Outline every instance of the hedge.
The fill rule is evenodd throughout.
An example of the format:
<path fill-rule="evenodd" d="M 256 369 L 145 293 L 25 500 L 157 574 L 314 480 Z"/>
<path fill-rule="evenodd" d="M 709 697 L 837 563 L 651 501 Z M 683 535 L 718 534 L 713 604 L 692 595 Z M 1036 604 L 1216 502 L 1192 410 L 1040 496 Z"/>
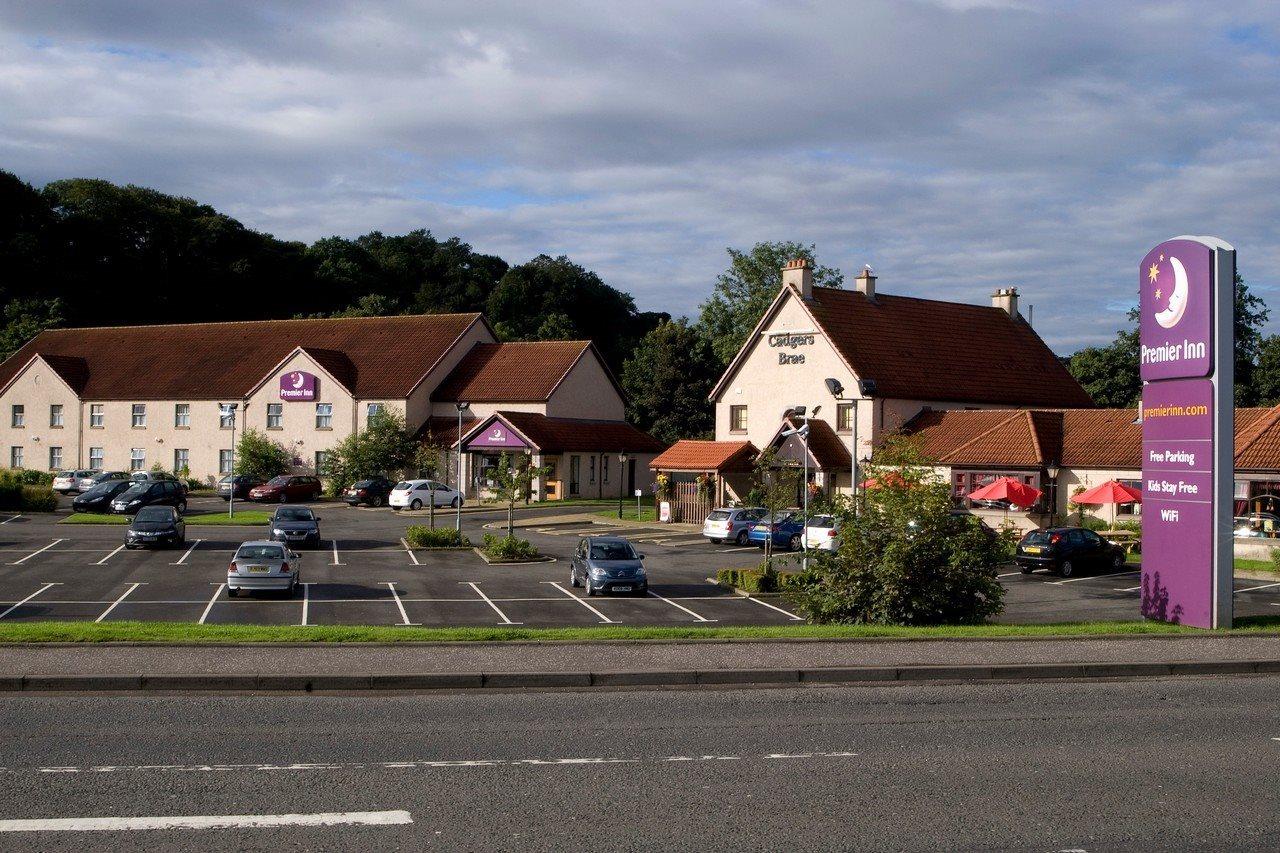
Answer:
<path fill-rule="evenodd" d="M 468 538 L 455 528 L 449 527 L 432 528 L 424 525 L 412 525 L 407 528 L 405 537 L 410 546 L 427 548 L 434 547 L 469 547 L 471 543 Z"/>
<path fill-rule="evenodd" d="M 800 574 L 796 572 L 773 572 L 773 578 L 768 577 L 763 567 L 739 569 L 730 568 L 722 569 L 717 572 L 717 582 L 721 585 L 742 590 L 749 593 L 775 592 L 798 583 Z"/>
<path fill-rule="evenodd" d="M 0 510 L 36 512 L 51 512 L 57 509 L 58 503 L 57 497 L 48 485 L 29 485 L 24 475 L 33 473 L 38 474 L 43 472 L 7 471 L 0 471 Z"/>
<path fill-rule="evenodd" d="M 541 556 L 534 545 L 528 541 L 509 536 L 500 538 L 487 533 L 483 537 L 483 552 L 493 559 L 510 561 L 531 560 L 537 559 Z"/>

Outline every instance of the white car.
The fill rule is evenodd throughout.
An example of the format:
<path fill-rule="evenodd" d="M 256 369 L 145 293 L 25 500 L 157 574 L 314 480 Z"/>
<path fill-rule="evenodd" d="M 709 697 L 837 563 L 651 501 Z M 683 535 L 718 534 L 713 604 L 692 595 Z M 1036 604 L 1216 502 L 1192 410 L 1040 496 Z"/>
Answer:
<path fill-rule="evenodd" d="M 388 505 L 394 509 L 407 509 L 417 510 L 432 503 L 437 507 L 460 507 L 463 503 L 463 498 L 459 492 L 438 481 L 423 479 L 399 481 L 389 493 Z"/>
<path fill-rule="evenodd" d="M 54 491 L 66 494 L 73 492 L 80 492 L 88 488 L 87 483 L 97 472 L 89 470 L 69 470 L 59 472 L 53 477 L 52 487 Z"/>
<path fill-rule="evenodd" d="M 803 535 L 805 547 L 811 550 L 818 550 L 835 551 L 840 547 L 839 532 L 834 516 L 826 515 L 810 517 Z"/>

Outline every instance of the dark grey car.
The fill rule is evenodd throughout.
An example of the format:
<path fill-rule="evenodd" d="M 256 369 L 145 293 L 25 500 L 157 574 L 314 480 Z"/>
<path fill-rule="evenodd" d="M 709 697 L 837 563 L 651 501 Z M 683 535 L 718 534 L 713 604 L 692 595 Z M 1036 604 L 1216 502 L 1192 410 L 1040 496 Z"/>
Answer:
<path fill-rule="evenodd" d="M 272 541 L 285 542 L 292 546 L 298 545 L 316 548 L 320 546 L 321 540 L 320 519 L 310 508 L 302 506 L 281 506 L 274 511 L 270 524 Z"/>
<path fill-rule="evenodd" d="M 126 532 L 125 543 L 126 548 L 157 546 L 182 546 L 185 542 L 185 524 L 182 517 L 174 507 L 168 506 L 153 505 L 142 507 L 132 519 Z"/>
<path fill-rule="evenodd" d="M 589 537 L 581 539 L 572 559 L 570 583 L 573 587 L 585 586 L 588 596 L 603 592 L 627 592 L 642 594 L 648 591 L 648 577 L 643 565 L 644 554 L 637 554 L 628 540 L 616 537 Z"/>

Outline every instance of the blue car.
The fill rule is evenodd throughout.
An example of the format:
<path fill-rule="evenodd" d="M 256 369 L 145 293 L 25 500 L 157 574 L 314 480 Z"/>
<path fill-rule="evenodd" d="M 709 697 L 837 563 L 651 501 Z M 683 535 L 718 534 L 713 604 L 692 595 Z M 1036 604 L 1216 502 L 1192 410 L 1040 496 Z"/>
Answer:
<path fill-rule="evenodd" d="M 763 550 L 768 539 L 772 538 L 773 547 L 791 550 L 800 550 L 804 528 L 803 520 L 800 513 L 792 511 L 784 511 L 776 514 L 771 518 L 767 516 L 761 518 L 756 524 L 752 526 L 748 535 L 748 541 Z"/>

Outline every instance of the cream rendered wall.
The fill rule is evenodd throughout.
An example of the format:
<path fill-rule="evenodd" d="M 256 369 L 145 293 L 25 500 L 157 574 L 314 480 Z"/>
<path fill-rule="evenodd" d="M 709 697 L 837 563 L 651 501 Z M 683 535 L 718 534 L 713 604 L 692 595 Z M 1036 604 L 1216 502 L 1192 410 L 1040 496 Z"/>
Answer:
<path fill-rule="evenodd" d="M 547 415 L 551 417 L 622 421 L 625 417 L 625 404 L 593 350 L 588 349 L 569 371 L 547 402 Z"/>
<path fill-rule="evenodd" d="M 15 379 L 0 398 L 0 468 L 8 468 L 12 446 L 23 446 L 23 465 L 28 469 L 45 470 L 49 468 L 49 446 L 62 447 L 62 463 L 64 468 L 82 467 L 87 464 L 87 455 L 82 461 L 80 454 L 79 400 L 58 374 L 41 359 L 36 358 Z M 57 428 L 50 427 L 50 407 L 55 404 L 63 405 L 63 427 Z M 12 429 L 12 407 L 15 403 L 24 407 L 24 427 Z"/>
<path fill-rule="evenodd" d="M 243 407 L 242 425 L 258 429 L 294 453 L 296 467 L 300 470 L 313 470 L 316 451 L 328 451 L 363 424 L 365 411 L 342 385 L 333 379 L 312 359 L 304 353 L 298 352 L 280 366 L 250 396 Z M 316 374 L 319 394 L 315 401 L 286 401 L 279 398 L 279 376 L 294 371 L 304 371 Z M 331 429 L 316 428 L 316 403 L 332 403 Z M 282 403 L 282 427 L 267 429 L 267 403 Z M 401 401 L 388 401 L 402 409 L 405 402 Z"/>
<path fill-rule="evenodd" d="M 412 392 L 407 402 L 406 411 L 406 420 L 410 430 L 416 430 L 427 417 L 438 414 L 431 400 L 432 396 L 441 383 L 453 370 L 467 353 L 478 343 L 491 343 L 496 341 L 486 325 L 477 319 L 442 358 L 440 364 L 435 367 Z M 448 415 L 456 417 L 456 411 L 453 407 L 453 403 L 447 403 Z"/>
<path fill-rule="evenodd" d="M 145 470 L 158 463 L 166 470 L 172 470 L 174 463 L 174 448 L 186 448 L 189 452 L 188 466 L 192 477 L 204 480 L 218 472 L 218 449 L 231 449 L 231 429 L 220 429 L 218 400 L 143 400 L 134 401 L 85 401 L 81 415 L 84 461 L 88 465 L 89 447 L 102 447 L 104 451 L 103 470 L 130 470 L 132 448 L 142 448 L 145 455 Z M 175 427 L 175 409 L 178 402 L 189 405 L 189 428 Z M 146 427 L 132 427 L 132 406 L 135 402 L 146 406 Z M 90 427 L 90 417 L 94 403 L 103 406 L 103 427 Z"/>

